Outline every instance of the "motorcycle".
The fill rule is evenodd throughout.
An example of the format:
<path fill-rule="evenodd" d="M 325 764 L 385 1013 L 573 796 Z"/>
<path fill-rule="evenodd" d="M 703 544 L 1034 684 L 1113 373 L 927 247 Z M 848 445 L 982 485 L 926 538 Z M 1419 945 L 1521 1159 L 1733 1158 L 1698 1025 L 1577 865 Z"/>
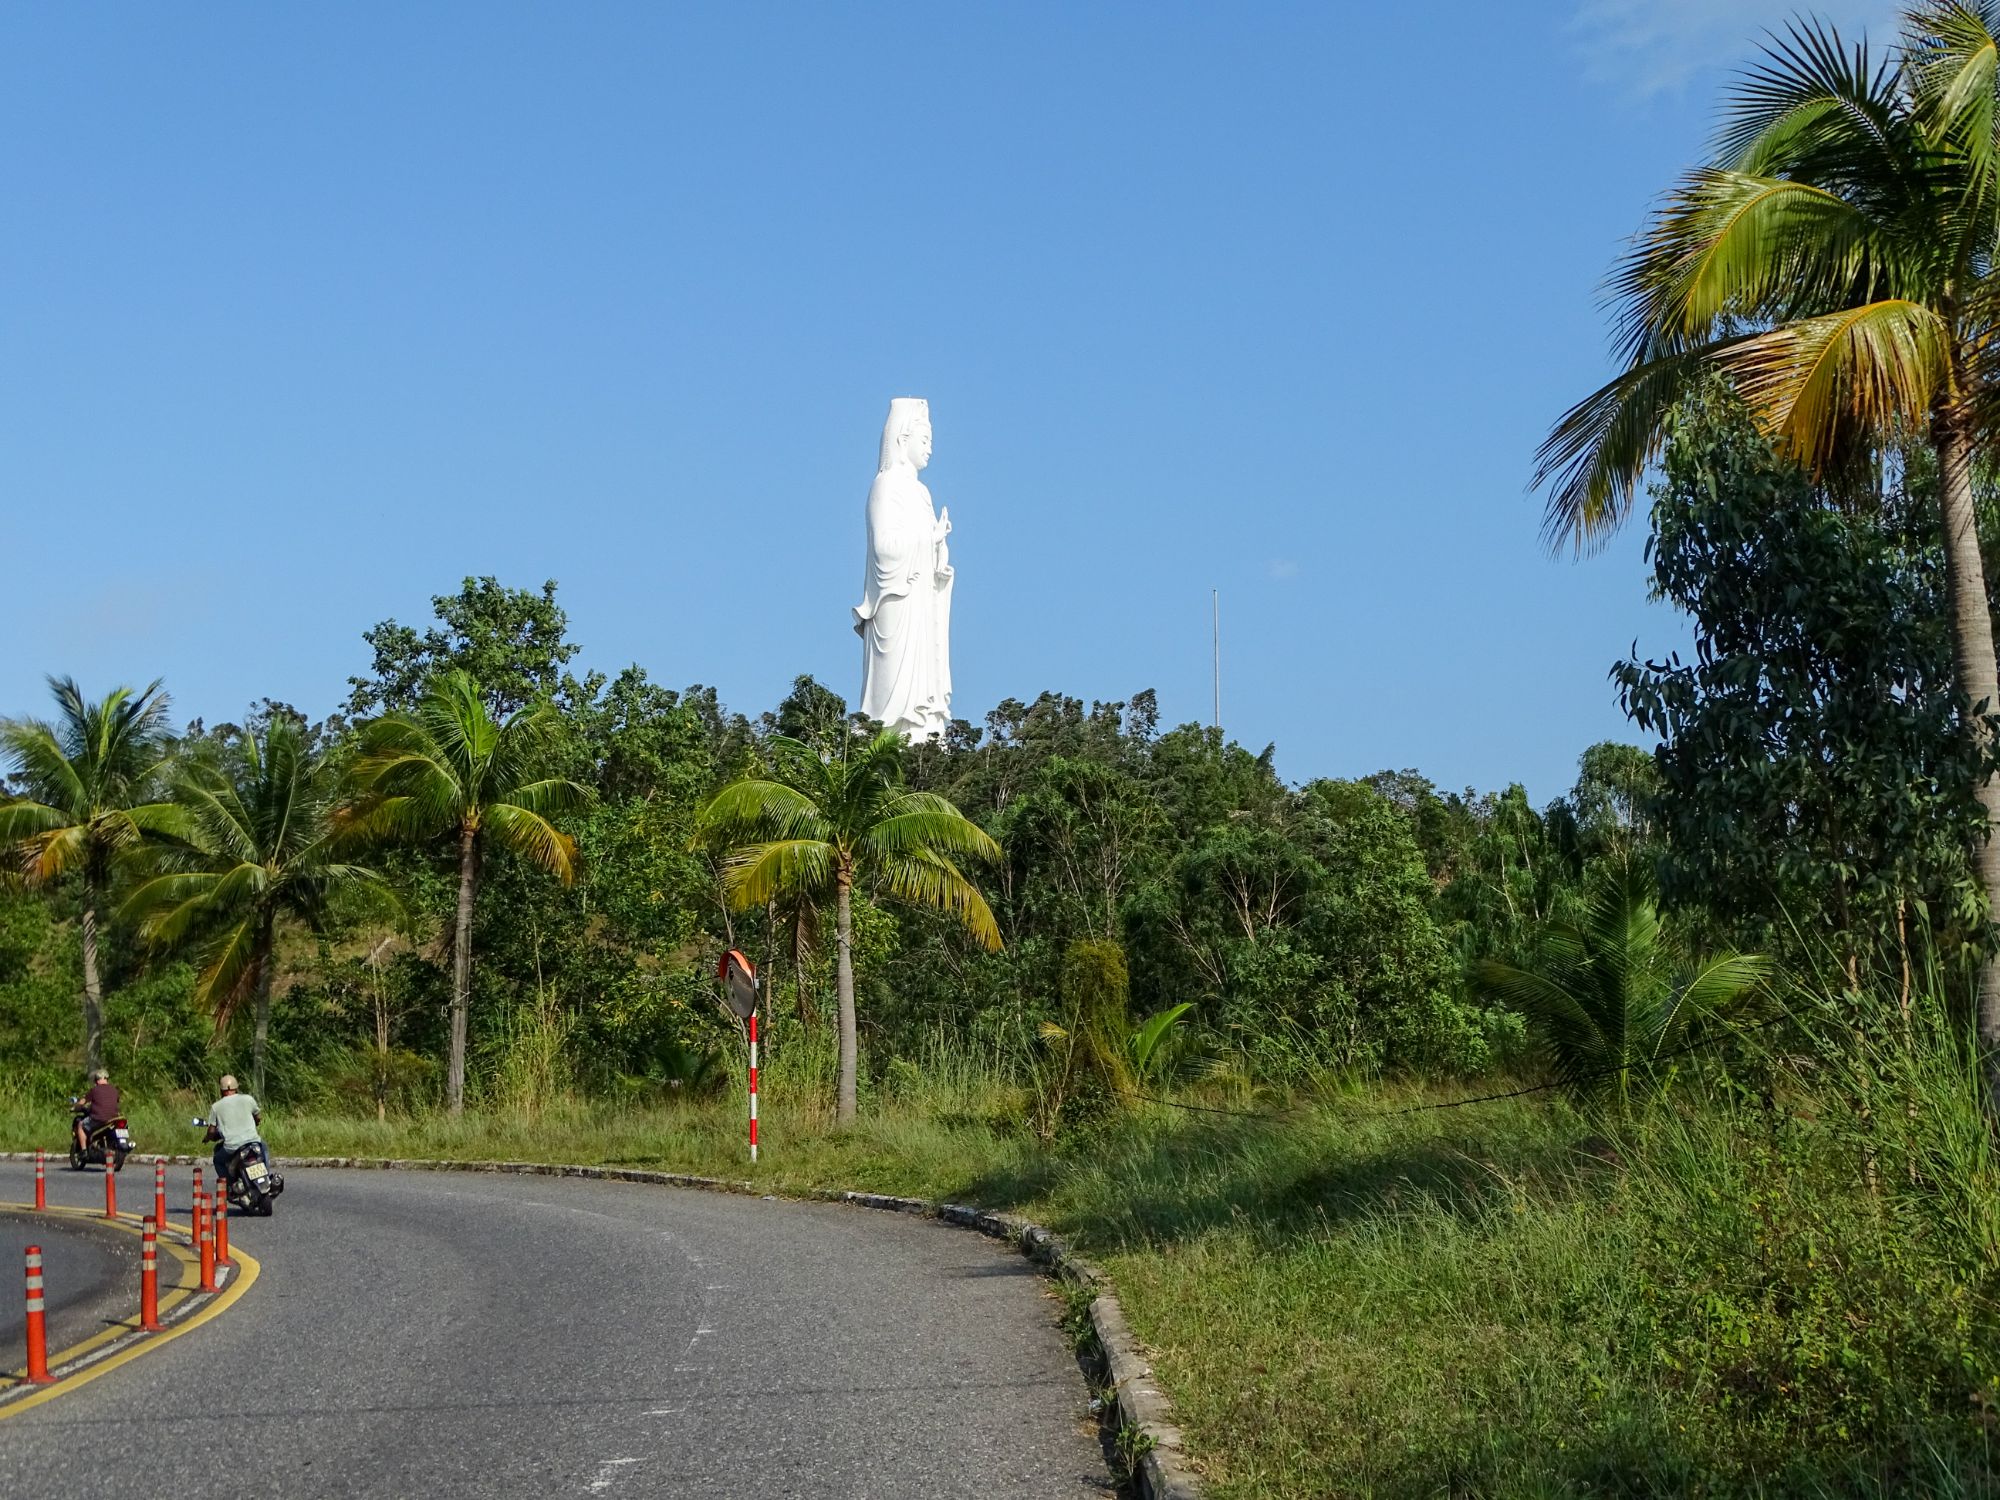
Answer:
<path fill-rule="evenodd" d="M 232 1209 L 247 1214 L 267 1217 L 273 1215 L 275 1199 L 284 1191 L 284 1178 L 271 1168 L 268 1150 L 262 1141 L 253 1141 L 233 1151 L 222 1164 L 227 1201 Z M 195 1127 L 206 1130 L 210 1125 L 209 1121 L 196 1116 L 192 1122 Z"/>
<path fill-rule="evenodd" d="M 136 1147 L 125 1118 L 120 1116 L 108 1122 L 97 1122 L 89 1132 L 86 1145 L 78 1147 L 75 1126 L 82 1113 L 83 1099 L 71 1097 L 73 1115 L 69 1146 L 70 1167 L 79 1171 L 90 1165 L 103 1165 L 111 1172 L 121 1171 L 127 1157 Z"/>

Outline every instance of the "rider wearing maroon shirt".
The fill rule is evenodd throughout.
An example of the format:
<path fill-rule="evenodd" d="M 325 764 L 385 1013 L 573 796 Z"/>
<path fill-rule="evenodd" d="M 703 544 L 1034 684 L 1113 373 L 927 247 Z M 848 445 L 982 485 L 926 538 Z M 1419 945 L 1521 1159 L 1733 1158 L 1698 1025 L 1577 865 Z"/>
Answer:
<path fill-rule="evenodd" d="M 76 1129 L 79 1148 L 87 1151 L 89 1136 L 94 1130 L 118 1118 L 121 1112 L 121 1093 L 110 1081 L 107 1073 L 101 1069 L 94 1073 L 92 1084 L 83 1099 L 76 1123 Z"/>

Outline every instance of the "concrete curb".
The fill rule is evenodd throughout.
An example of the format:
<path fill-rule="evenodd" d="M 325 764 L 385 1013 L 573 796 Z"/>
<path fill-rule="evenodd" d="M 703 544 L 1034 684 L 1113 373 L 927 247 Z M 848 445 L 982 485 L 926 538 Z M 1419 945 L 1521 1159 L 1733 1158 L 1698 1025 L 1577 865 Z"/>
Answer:
<path fill-rule="evenodd" d="M 354 1157 L 282 1157 L 281 1170 L 321 1168 L 417 1171 L 459 1171 L 593 1179 L 838 1203 L 932 1219 L 1007 1242 L 1060 1281 L 1089 1290 L 1092 1326 L 1107 1363 L 1127 1458 L 1144 1500 L 1202 1500 L 1166 1397 L 1153 1380 L 1151 1367 L 1131 1332 L 1111 1284 L 1101 1271 L 1071 1254 L 1058 1235 L 1018 1216 L 920 1199 L 861 1192 L 822 1190 L 805 1194 L 765 1193 L 753 1182 L 638 1169 L 561 1164 Z M 133 1154 L 129 1161 L 185 1165 L 207 1163 L 210 1156 Z M 3 1152 L 0 1160 L 33 1162 L 34 1152 Z"/>

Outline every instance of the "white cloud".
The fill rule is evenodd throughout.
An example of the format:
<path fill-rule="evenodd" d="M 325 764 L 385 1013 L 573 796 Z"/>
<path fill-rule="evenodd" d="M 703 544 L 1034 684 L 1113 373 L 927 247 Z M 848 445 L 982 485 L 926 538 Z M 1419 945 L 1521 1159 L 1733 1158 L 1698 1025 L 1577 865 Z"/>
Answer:
<path fill-rule="evenodd" d="M 1271 577 L 1278 580 L 1289 580 L 1298 576 L 1300 568 L 1296 561 L 1289 559 L 1276 559 L 1269 563 L 1268 570 Z"/>
<path fill-rule="evenodd" d="M 1707 69 L 1733 69 L 1751 61 L 1768 33 L 1781 31 L 1790 19 L 1808 13 L 1837 27 L 1844 38 L 1858 39 L 1865 33 L 1874 52 L 1894 41 L 1900 6 L 1890 0 L 1824 0 L 1818 4 L 1801 4 L 1796 0 L 1578 0 L 1567 28 L 1581 54 L 1589 77 L 1642 98 L 1678 92 Z"/>

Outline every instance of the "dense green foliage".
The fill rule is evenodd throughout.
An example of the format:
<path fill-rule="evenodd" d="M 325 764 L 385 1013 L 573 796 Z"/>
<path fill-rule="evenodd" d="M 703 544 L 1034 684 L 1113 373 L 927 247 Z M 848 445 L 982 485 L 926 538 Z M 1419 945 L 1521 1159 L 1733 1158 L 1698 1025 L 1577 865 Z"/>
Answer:
<path fill-rule="evenodd" d="M 98 922 L 113 883 L 153 842 L 178 832 L 179 808 L 164 799 L 167 770 L 165 723 L 167 701 L 157 680 L 140 694 L 121 687 L 95 703 L 87 700 L 71 678 L 50 679 L 58 711 L 55 722 L 29 720 L 0 724 L 0 741 L 15 777 L 14 797 L 0 804 L 0 841 L 17 849 L 21 878 L 33 887 L 73 881 L 80 893 L 81 993 L 84 1067 L 94 1072 L 104 1059 Z"/>
<path fill-rule="evenodd" d="M 728 787 L 785 786 L 844 763 L 859 743 L 841 698 L 808 678 L 758 721 L 725 712 L 711 690 L 665 691 L 634 667 L 611 679 L 568 672 L 575 650 L 553 590 L 514 592 L 487 578 L 435 600 L 439 626 L 421 634 L 390 622 L 369 633 L 375 671 L 355 680 L 350 708 L 376 716 L 312 725 L 269 703 L 240 726 L 191 727 L 155 791 L 181 799 L 176 839 L 112 882 L 130 920 L 109 932 L 112 1000 L 134 983 L 171 1000 L 181 1044 L 167 1055 L 113 1027 L 107 1056 L 123 1078 L 147 1088 L 190 1086 L 253 1042 L 263 1006 L 235 1002 L 269 990 L 269 1092 L 276 1101 L 414 1103 L 446 1095 L 461 878 L 473 871 L 465 1007 L 468 1095 L 492 1103 L 582 1092 L 630 1095 L 712 1085 L 731 1031 L 706 979 L 721 945 L 744 947 L 764 967 L 774 1046 L 800 1046 L 831 1021 L 838 968 L 830 887 L 778 879 L 731 900 L 723 855 L 699 817 Z M 943 910 L 896 904 L 916 889 L 892 861 L 857 866 L 852 957 L 861 1019 L 858 1093 L 939 1031 L 971 1038 L 1010 1078 L 1043 1077 L 1050 1059 L 1042 1028 L 1066 1023 L 1066 958 L 1082 940 L 1113 944 L 1130 973 L 1126 1014 L 1104 1022 L 1126 1037 L 1163 1010 L 1186 1007 L 1145 1046 L 1150 1068 L 1172 1054 L 1223 1089 L 1342 1073 L 1473 1074 L 1521 1055 L 1520 1019 L 1467 998 L 1461 960 L 1472 952 L 1524 953 L 1537 922 L 1635 823 L 1597 766 L 1616 746 L 1591 751 L 1575 797 L 1539 814 L 1519 792 L 1441 797 L 1414 773 L 1291 788 L 1259 757 L 1196 725 L 1160 732 L 1151 693 L 1087 708 L 1057 695 L 1001 704 L 982 729 L 958 724 L 946 745 L 872 750 L 913 815 L 974 823 L 964 851 L 998 853 L 997 863 L 931 867 Z M 18 941 L 0 953 L 0 984 L 10 996 L 60 985 L 75 912 L 18 888 L 0 897 Z M 10 1004 L 0 1052 L 54 1083 L 78 1039 L 57 1010 Z"/>
<path fill-rule="evenodd" d="M 414 711 L 393 711 L 359 725 L 349 777 L 359 800 L 335 817 L 340 840 L 358 847 L 391 842 L 444 844 L 455 853 L 458 884 L 453 933 L 453 988 L 446 1102 L 454 1114 L 463 1109 L 472 957 L 472 928 L 481 865 L 496 849 L 513 855 L 522 866 L 543 870 L 573 884 L 577 866 L 576 840 L 551 821 L 553 815 L 578 810 L 589 801 L 589 790 L 557 772 L 561 717 L 551 701 L 535 701 L 496 721 L 477 681 L 460 667 L 449 667 L 427 680 Z"/>
<path fill-rule="evenodd" d="M 1966 855 L 1985 818 L 1973 792 L 1986 760 L 1959 731 L 1942 568 L 1922 467 L 1816 485 L 1772 450 L 1725 388 L 1709 386 L 1679 412 L 1655 496 L 1652 557 L 1656 590 L 1694 619 L 1699 649 L 1696 661 L 1622 662 L 1613 673 L 1639 727 L 1661 734 L 1661 794 L 1651 802 L 1665 841 L 1664 887 L 1671 902 L 1701 908 L 1744 940 L 1847 964 L 1899 962 L 1914 924 L 1954 951 L 1983 931 L 1983 898 Z"/>
<path fill-rule="evenodd" d="M 1622 1107 L 1646 1086 L 1657 1086 L 1677 1059 L 1695 1048 L 1687 1039 L 1709 1022 L 1723 1020 L 1771 976 L 1771 964 L 1762 956 L 1721 953 L 1692 964 L 1679 962 L 1653 896 L 1649 874 L 1635 869 L 1603 881 L 1580 902 L 1577 919 L 1551 921 L 1542 932 L 1534 965 L 1526 969 L 1491 959 L 1478 960 L 1469 971 L 1474 988 L 1530 1018 L 1542 1038 L 1552 1074 L 1580 1099 L 1614 1097 Z"/>
<path fill-rule="evenodd" d="M 772 912 L 782 901 L 794 914 L 832 902 L 835 915 L 839 1066 L 837 1092 L 840 1120 L 851 1124 L 857 1116 L 859 1058 L 855 991 L 853 906 L 857 884 L 886 899 L 952 915 L 981 948 L 997 950 L 1001 944 L 992 911 L 962 864 L 999 859 L 999 847 L 946 798 L 902 784 L 903 740 L 887 728 L 867 736 L 841 732 L 822 750 L 779 733 L 764 742 L 772 773 L 746 776 L 725 786 L 700 814 L 703 831 L 725 849 L 724 890 L 737 908 Z"/>
<path fill-rule="evenodd" d="M 265 1088 L 270 1001 L 279 921 L 284 918 L 314 933 L 325 930 L 332 902 L 343 889 L 378 879 L 372 870 L 339 857 L 333 817 L 340 793 L 338 770 L 325 753 L 312 752 L 304 725 L 289 713 L 268 714 L 260 727 L 193 746 L 174 768 L 174 798 L 184 813 L 173 839 L 126 899 L 119 915 L 155 948 L 197 947 L 203 963 L 193 998 L 197 1008 L 214 1012 L 219 1028 L 225 1026 L 246 997 L 254 999 L 251 1070 L 254 1090 Z"/>
<path fill-rule="evenodd" d="M 2000 918 L 2000 761 L 1995 754 L 2000 675 L 1974 472 L 2000 453 L 2000 366 L 1992 333 L 2000 214 L 2000 7 L 1986 0 L 1915 0 L 1901 7 L 1895 47 L 1850 46 L 1825 22 L 1800 18 L 1768 39 L 1760 58 L 1728 87 L 1712 157 L 1682 174 L 1653 211 L 1612 280 L 1619 376 L 1567 412 L 1541 447 L 1537 483 L 1547 487 L 1546 534 L 1555 545 L 1595 546 L 1627 519 L 1639 487 L 1693 404 L 1724 385 L 1777 453 L 1819 482 L 1837 484 L 1873 467 L 1930 466 L 1933 529 L 1948 581 L 1938 618 L 1952 644 L 1950 711 L 1977 770 L 1968 791 L 1980 809 L 1969 851 L 1978 888 L 1976 1028 L 1996 1109 L 2000 1111 L 2000 948 L 1984 939 Z M 1905 871 L 1850 859 L 1849 837 L 1907 843 L 1932 796 L 1921 786 L 1873 811 L 1873 828 L 1850 828 L 1834 808 L 1816 834 L 1834 844 L 1835 891 L 1895 901 L 1900 932 L 1911 897 Z M 1892 714 L 1855 730 L 1809 712 L 1824 755 L 1816 778 L 1840 804 L 1843 757 L 1852 748 L 1908 762 L 1908 747 L 1882 738 Z M 1840 568 L 1843 539 L 1797 508 L 1796 488 L 1778 481 L 1763 496 L 1803 522 L 1792 536 L 1808 572 Z M 1802 618 L 1814 642 L 1851 668 L 1855 653 L 1806 607 Z M 1753 664 L 1767 647 L 1789 668 L 1800 664 L 1781 627 L 1774 641 L 1740 640 L 1740 660 Z M 1873 669 L 1913 667 L 1923 643 L 1896 639 Z M 1679 550 L 1669 529 L 1658 558 L 1669 593 Z M 1714 681 L 1703 683 L 1712 722 L 1726 718 Z M 1801 620 L 1800 600 L 1779 594 L 1779 620 Z M 1725 576 L 1716 605 L 1725 615 L 1738 603 Z M 1837 678 L 1824 709 L 1853 703 Z M 1865 630 L 1860 618 L 1831 621 L 1853 640 Z M 1855 943 L 1844 956 L 1851 985 L 1859 974 Z M 1738 482 L 1754 477 L 1738 458 L 1725 465 Z M 1786 688 L 1816 693 L 1821 684 L 1791 678 Z M 1820 786 L 1791 787 L 1810 805 Z"/>

